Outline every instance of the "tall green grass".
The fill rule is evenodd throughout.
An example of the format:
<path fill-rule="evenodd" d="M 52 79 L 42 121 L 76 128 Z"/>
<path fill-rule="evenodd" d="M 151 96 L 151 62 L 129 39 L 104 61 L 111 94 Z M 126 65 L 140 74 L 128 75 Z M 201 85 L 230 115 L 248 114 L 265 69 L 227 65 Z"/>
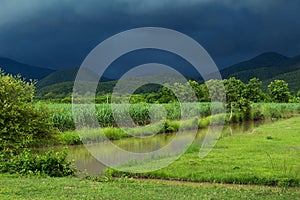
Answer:
<path fill-rule="evenodd" d="M 287 118 L 291 117 L 296 114 L 299 114 L 300 112 L 300 103 L 255 103 L 257 104 L 253 104 L 251 110 L 251 119 L 255 120 L 268 119 L 272 119 Z"/>
<path fill-rule="evenodd" d="M 115 114 L 121 118 L 122 124 L 125 127 L 130 124 L 128 117 L 124 114 L 126 111 L 126 107 L 129 107 L 129 113 L 131 118 L 136 124 L 141 125 L 145 125 L 149 124 L 151 119 L 149 114 L 149 110 L 153 104 L 119 104 L 121 105 L 116 105 Z M 53 112 L 51 119 L 55 127 L 62 131 L 75 130 L 75 126 L 74 119 L 72 111 L 72 104 L 47 104 L 48 108 Z M 117 126 L 112 110 L 111 105 L 107 104 L 95 104 L 96 115 L 97 119 L 101 127 L 115 127 Z M 184 105 L 186 113 L 188 113 L 190 117 L 206 117 L 211 115 L 211 103 L 190 103 Z M 161 109 L 165 109 L 166 119 L 171 120 L 177 120 L 181 119 L 181 107 L 179 103 L 173 103 L 171 104 L 159 104 L 160 106 L 153 107 L 154 111 L 151 113 L 161 113 Z M 81 107 L 82 112 L 78 115 L 76 120 L 80 121 L 89 118 L 92 113 L 83 106 Z M 221 104 L 220 106 L 220 113 L 221 111 Z M 197 112 L 200 111 L 200 113 Z"/>
<path fill-rule="evenodd" d="M 130 118 L 138 125 L 144 126 L 150 123 L 151 120 L 149 110 L 154 109 L 154 115 L 160 113 L 163 108 L 166 114 L 166 119 L 171 123 L 170 121 L 175 121 L 181 119 L 181 105 L 178 103 L 171 103 L 169 104 L 160 104 L 151 108 L 152 104 L 122 104 L 116 105 L 115 114 L 120 117 L 121 125 L 123 127 L 130 127 L 130 122 L 128 116 L 124 114 L 126 111 L 126 107 L 129 107 Z M 250 120 L 262 120 L 278 118 L 287 118 L 300 113 L 300 103 L 257 103 L 252 105 L 250 117 Z M 51 119 L 55 127 L 56 127 L 61 131 L 75 130 L 74 118 L 72 112 L 72 104 L 47 104 L 48 108 L 53 112 Z M 108 104 L 96 104 L 95 107 L 97 121 L 101 127 L 117 127 L 116 121 L 115 121 L 111 106 Z M 183 107 L 190 118 L 197 117 L 202 119 L 211 115 L 211 103 L 185 103 Z M 76 120 L 80 122 L 89 119 L 92 114 L 87 107 L 82 106 L 81 110 L 82 110 Z M 233 113 L 232 118 L 226 117 L 226 122 L 239 122 L 247 120 L 243 113 Z M 220 105 L 215 114 L 217 113 L 221 113 L 222 109 Z M 200 122 L 199 127 L 206 126 L 204 122 Z M 198 110 L 201 113 L 197 113 Z"/>

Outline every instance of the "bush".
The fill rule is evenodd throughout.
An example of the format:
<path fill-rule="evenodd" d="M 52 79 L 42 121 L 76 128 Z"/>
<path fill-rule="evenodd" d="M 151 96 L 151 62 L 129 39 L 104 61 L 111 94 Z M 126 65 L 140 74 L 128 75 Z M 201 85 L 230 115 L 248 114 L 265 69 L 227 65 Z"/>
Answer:
<path fill-rule="evenodd" d="M 76 170 L 75 167 L 72 167 L 72 163 L 66 160 L 67 155 L 67 151 L 65 150 L 58 152 L 53 152 L 52 150 L 48 151 L 42 155 L 34 153 L 27 149 L 26 149 L 16 155 L 10 151 L 5 154 L 1 153 L 0 172 L 3 173 L 16 173 L 24 175 L 32 174 L 45 175 L 53 177 L 60 177 L 74 175 Z"/>
<path fill-rule="evenodd" d="M 34 96 L 35 84 L 34 82 L 27 82 L 19 76 L 6 75 L 0 70 L 0 110 L 1 108 L 0 117 L 0 151 L 5 150 L 17 150 L 21 148 L 27 147 L 34 142 L 34 140 L 47 138 L 51 136 L 52 131 L 52 127 L 49 118 L 50 114 L 45 107 L 40 106 L 37 108 L 32 101 Z"/>
<path fill-rule="evenodd" d="M 49 151 L 42 155 L 32 152 L 26 148 L 38 144 L 38 142 L 51 139 L 54 132 L 52 124 L 50 121 L 50 114 L 44 105 L 34 105 L 33 101 L 35 86 L 35 82 L 27 82 L 19 76 L 6 75 L 0 70 L 0 106 L 1 110 L 0 115 L 0 172 L 5 173 L 34 174 L 42 174 L 59 177 L 63 176 L 74 175 L 75 169 L 71 167 L 71 162 L 66 161 L 67 151 L 57 152 Z"/>
<path fill-rule="evenodd" d="M 56 139 L 60 144 L 71 145 L 75 145 L 82 144 L 81 140 L 77 132 L 73 132 L 69 131 L 67 132 L 61 133 L 56 135 Z"/>
<path fill-rule="evenodd" d="M 174 132 L 179 130 L 180 124 L 179 122 L 175 121 L 166 120 L 164 128 L 164 132 Z"/>

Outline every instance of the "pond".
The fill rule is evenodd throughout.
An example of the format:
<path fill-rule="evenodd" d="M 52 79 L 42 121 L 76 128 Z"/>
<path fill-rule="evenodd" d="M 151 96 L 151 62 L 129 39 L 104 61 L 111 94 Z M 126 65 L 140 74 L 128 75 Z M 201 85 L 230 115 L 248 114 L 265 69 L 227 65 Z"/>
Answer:
<path fill-rule="evenodd" d="M 175 134 L 158 134 L 154 136 L 147 138 L 126 138 L 118 140 L 111 141 L 120 148 L 127 151 L 139 153 L 148 152 L 160 149 L 170 143 L 170 141 L 174 138 Z M 88 175 L 92 176 L 95 175 L 102 174 L 106 166 L 93 157 L 87 148 L 83 145 L 73 145 L 69 147 L 69 159 L 75 160 L 75 164 L 78 170 L 82 171 L 84 175 Z M 251 121 L 238 124 L 233 124 L 229 126 L 224 126 L 222 133 L 222 137 L 227 137 L 234 134 L 241 133 L 247 133 L 260 125 L 263 122 L 255 122 Z M 93 151 L 107 151 L 109 156 L 110 147 L 107 143 L 103 142 L 104 143 L 89 144 L 89 149 L 93 149 Z M 201 145 L 203 138 L 207 132 L 207 129 L 202 129 L 198 131 L 198 132 L 193 143 Z M 184 135 L 180 137 L 185 137 Z"/>

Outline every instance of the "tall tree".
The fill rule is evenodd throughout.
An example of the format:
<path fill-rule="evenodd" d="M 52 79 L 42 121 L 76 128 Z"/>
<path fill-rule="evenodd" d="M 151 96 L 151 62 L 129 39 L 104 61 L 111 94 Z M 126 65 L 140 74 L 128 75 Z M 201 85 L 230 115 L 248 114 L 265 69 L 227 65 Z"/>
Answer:
<path fill-rule="evenodd" d="M 250 101 L 246 98 L 245 97 L 245 92 L 246 86 L 241 80 L 234 78 L 236 77 L 232 77 L 223 81 L 225 86 L 226 94 L 227 108 L 230 109 L 230 119 L 232 118 L 234 110 L 235 111 L 243 113 L 245 118 L 248 118 L 250 113 L 251 107 Z"/>
<path fill-rule="evenodd" d="M 291 96 L 288 86 L 288 82 L 287 84 L 284 80 L 273 80 L 268 86 L 269 91 L 270 95 L 271 98 L 273 102 L 282 103 L 288 102 Z"/>
<path fill-rule="evenodd" d="M 246 85 L 244 91 L 243 97 L 247 99 L 252 102 L 259 102 L 264 100 L 264 96 L 265 96 L 263 92 L 260 88 L 262 84 L 262 82 L 257 78 L 252 78 Z"/>
<path fill-rule="evenodd" d="M 172 90 L 172 87 L 168 84 L 166 84 L 159 90 L 158 95 L 158 102 L 161 103 L 169 103 L 177 101 L 177 99 L 175 95 Z"/>
<path fill-rule="evenodd" d="M 215 80 L 213 79 L 206 82 L 205 83 L 205 84 L 207 87 L 209 97 L 210 101 L 215 101 L 224 102 L 226 97 L 226 95 L 224 85 L 222 81 L 220 80 Z"/>
<path fill-rule="evenodd" d="M 234 78 L 236 77 L 232 77 L 228 79 L 225 79 L 223 82 L 225 87 L 226 93 L 226 99 L 227 103 L 238 102 L 243 96 L 244 98 L 244 91 L 246 87 L 246 86 L 241 80 Z"/>

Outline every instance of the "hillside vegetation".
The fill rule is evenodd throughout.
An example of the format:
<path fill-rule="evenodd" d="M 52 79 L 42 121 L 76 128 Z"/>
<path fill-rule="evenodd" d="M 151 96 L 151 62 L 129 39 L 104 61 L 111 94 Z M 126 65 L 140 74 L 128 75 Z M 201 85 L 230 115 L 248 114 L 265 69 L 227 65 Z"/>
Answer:
<path fill-rule="evenodd" d="M 289 88 L 293 94 L 296 94 L 298 90 L 300 90 L 299 82 L 300 66 L 300 56 L 288 57 L 272 52 L 268 52 L 259 55 L 251 59 L 235 64 L 220 71 L 223 79 L 227 79 L 231 77 L 234 77 L 246 83 L 251 79 L 255 77 L 259 79 L 263 82 L 262 90 L 267 91 L 267 86 L 272 81 L 279 79 L 285 80 L 289 84 Z M 37 90 L 37 96 L 48 96 L 50 99 L 55 97 L 62 98 L 68 96 L 72 93 L 73 83 L 75 79 L 78 68 L 71 69 L 54 72 L 37 83 L 38 92 Z M 104 77 L 98 87 L 97 94 L 100 95 L 104 95 L 112 92 L 116 82 Z M 136 93 L 148 93 L 155 92 L 159 89 L 158 85 L 148 85 L 139 89 Z M 174 82 L 174 80 L 165 80 L 162 74 L 156 77 L 167 82 Z M 198 78 L 198 83 L 203 83 L 203 78 Z"/>

